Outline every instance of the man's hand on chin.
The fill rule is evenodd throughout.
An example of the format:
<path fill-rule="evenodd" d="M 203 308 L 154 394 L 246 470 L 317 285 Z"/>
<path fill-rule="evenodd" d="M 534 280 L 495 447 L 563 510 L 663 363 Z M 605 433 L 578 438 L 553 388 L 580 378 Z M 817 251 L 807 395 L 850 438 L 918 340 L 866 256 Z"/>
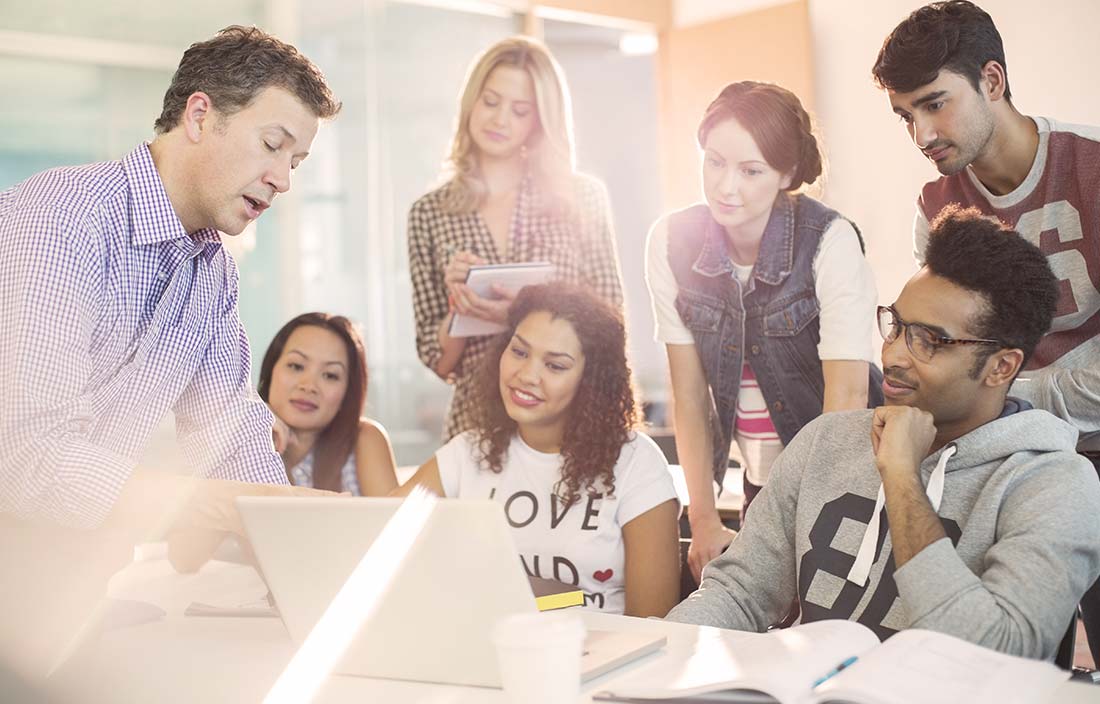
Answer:
<path fill-rule="evenodd" d="M 871 429 L 871 440 L 876 459 L 876 464 L 884 483 L 893 478 L 900 472 L 919 480 L 919 468 L 924 458 L 928 455 L 936 436 L 936 431 L 932 414 L 911 406 L 881 406 L 875 409 Z"/>
<path fill-rule="evenodd" d="M 871 430 L 871 438 L 876 458 L 876 464 L 882 480 L 895 566 L 899 569 L 930 544 L 946 536 L 936 511 L 926 493 L 920 475 L 920 464 L 928 455 L 936 436 L 936 429 L 931 414 L 916 408 L 905 406 L 876 407 Z"/>

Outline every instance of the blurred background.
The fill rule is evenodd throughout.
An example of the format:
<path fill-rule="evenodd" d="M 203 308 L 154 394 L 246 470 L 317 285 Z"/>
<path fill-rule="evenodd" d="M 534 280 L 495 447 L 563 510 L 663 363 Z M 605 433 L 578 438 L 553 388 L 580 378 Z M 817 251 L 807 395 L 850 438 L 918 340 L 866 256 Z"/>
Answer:
<path fill-rule="evenodd" d="M 120 158 L 142 140 L 149 140 L 165 89 L 184 49 L 229 24 L 256 24 L 295 44 L 322 68 L 345 108 L 337 120 L 323 128 L 291 191 L 251 230 L 229 242 L 241 269 L 241 314 L 251 339 L 255 369 L 275 331 L 292 316 L 312 309 L 340 313 L 357 321 L 367 343 L 371 374 L 367 412 L 390 431 L 400 465 L 420 464 L 436 449 L 449 389 L 416 359 L 404 221 L 411 202 L 437 184 L 467 64 L 488 43 L 522 31 L 545 40 L 563 67 L 573 95 L 579 169 L 602 178 L 610 190 L 626 292 L 632 363 L 651 423 L 663 426 L 668 392 L 664 351 L 654 340 L 643 258 L 647 227 L 663 212 L 701 200 L 696 127 L 705 105 L 730 81 L 749 79 L 774 81 L 792 89 L 816 118 L 828 161 L 827 180 L 813 193 L 856 221 L 865 235 L 882 302 L 891 302 L 912 271 L 910 232 L 917 191 L 936 172 L 916 150 L 869 75 L 883 37 L 920 2 L 908 0 L 579 0 L 192 0 L 187 3 L 56 0 L 0 0 L 0 191 L 47 167 Z M 1100 26 L 1100 4 L 1092 0 L 1048 0 L 1040 6 L 1012 0 L 983 0 L 1004 38 L 1014 101 L 1021 111 L 1081 123 L 1100 123 L 1100 96 L 1094 87 L 1095 27 Z"/>

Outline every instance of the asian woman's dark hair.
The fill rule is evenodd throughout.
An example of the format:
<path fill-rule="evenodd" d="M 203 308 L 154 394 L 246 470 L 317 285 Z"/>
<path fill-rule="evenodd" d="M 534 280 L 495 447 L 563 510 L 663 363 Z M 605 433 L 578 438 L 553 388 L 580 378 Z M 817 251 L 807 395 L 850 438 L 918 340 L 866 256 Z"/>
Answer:
<path fill-rule="evenodd" d="M 367 394 L 368 376 L 364 343 L 350 320 L 342 316 L 318 312 L 312 312 L 297 316 L 281 328 L 271 342 L 262 361 L 258 386 L 259 396 L 268 403 L 273 370 L 291 334 L 301 326 L 314 326 L 331 331 L 343 340 L 349 361 L 347 389 L 338 411 L 331 422 L 318 437 L 314 448 L 313 483 L 316 488 L 343 491 L 341 469 L 354 449 L 358 435 L 360 418 Z"/>
<path fill-rule="evenodd" d="M 554 282 L 522 288 L 509 310 L 506 332 L 502 333 L 480 372 L 476 388 L 477 399 L 475 427 L 482 463 L 494 472 L 500 472 L 517 425 L 507 414 L 500 391 L 500 359 L 507 351 L 517 327 L 532 313 L 544 312 L 570 323 L 581 343 L 585 364 L 577 392 L 570 405 L 561 450 L 563 460 L 560 479 L 555 489 L 558 496 L 570 504 L 585 495 L 614 494 L 614 468 L 636 422 L 636 409 L 630 369 L 626 356 L 626 334 L 621 312 L 588 290 L 571 284 Z"/>

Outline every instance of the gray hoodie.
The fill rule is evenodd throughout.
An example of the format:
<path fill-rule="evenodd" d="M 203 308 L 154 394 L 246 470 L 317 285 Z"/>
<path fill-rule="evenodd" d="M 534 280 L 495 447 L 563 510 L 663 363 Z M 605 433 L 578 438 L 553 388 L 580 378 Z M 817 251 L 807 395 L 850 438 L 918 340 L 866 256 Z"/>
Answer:
<path fill-rule="evenodd" d="M 1100 484 L 1090 463 L 1076 454 L 1077 429 L 1041 410 L 1028 410 L 1006 415 L 980 427 L 926 458 L 920 468 L 926 486 L 937 464 L 945 466 L 943 492 L 938 512 L 948 537 L 927 547 L 896 571 L 885 509 L 881 510 L 877 543 L 867 580 L 848 580 L 865 534 L 873 531 L 872 516 L 881 484 L 870 441 L 871 410 L 824 414 L 806 426 L 776 460 L 768 483 L 753 503 L 752 516 L 727 550 L 704 569 L 701 588 L 668 614 L 670 620 L 760 632 L 781 619 L 797 595 L 805 622 L 831 618 L 859 620 L 883 639 L 904 628 L 923 628 L 947 633 L 1013 655 L 1052 659 L 1081 594 L 1100 576 Z"/>
<path fill-rule="evenodd" d="M 1011 393 L 1028 401 L 1036 407 L 1043 409 L 1068 422 L 1079 430 L 1078 450 L 1100 451 L 1100 340 L 1094 340 L 1088 345 L 1094 354 L 1079 361 L 1092 366 L 1083 368 L 1066 368 L 1051 366 L 1038 370 L 1025 371 L 1013 384 Z M 1074 353 L 1082 353 L 1086 345 L 1082 344 Z"/>

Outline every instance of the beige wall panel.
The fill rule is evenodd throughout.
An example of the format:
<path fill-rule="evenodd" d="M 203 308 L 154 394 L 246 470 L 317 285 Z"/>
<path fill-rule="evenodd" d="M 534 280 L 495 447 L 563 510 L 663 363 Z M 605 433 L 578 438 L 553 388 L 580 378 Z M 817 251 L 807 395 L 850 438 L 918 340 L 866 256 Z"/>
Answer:
<path fill-rule="evenodd" d="M 739 80 L 753 79 L 778 83 L 797 93 L 810 111 L 815 103 L 809 17 L 805 0 L 799 0 L 736 16 L 661 33 L 661 47 L 658 55 L 659 73 L 662 179 L 665 207 L 669 209 L 683 207 L 701 199 L 700 156 L 695 139 L 696 128 L 706 107 L 726 84 Z"/>
<path fill-rule="evenodd" d="M 671 25 L 673 12 L 673 0 L 541 0 L 535 4 L 553 8 L 649 23 L 661 30 Z"/>

